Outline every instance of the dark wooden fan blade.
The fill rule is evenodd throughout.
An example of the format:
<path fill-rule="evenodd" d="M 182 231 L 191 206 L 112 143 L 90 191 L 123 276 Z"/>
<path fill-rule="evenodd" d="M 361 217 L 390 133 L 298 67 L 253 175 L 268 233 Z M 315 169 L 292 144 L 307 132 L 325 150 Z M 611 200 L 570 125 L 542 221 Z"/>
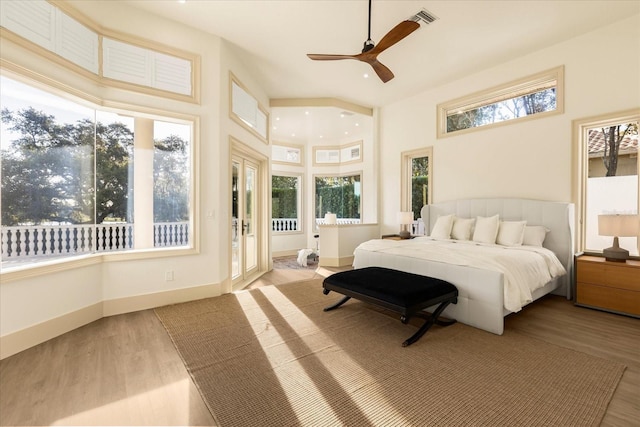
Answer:
<path fill-rule="evenodd" d="M 377 60 L 367 61 L 372 67 L 381 80 L 385 83 L 394 78 L 393 72 L 388 68 Z"/>
<path fill-rule="evenodd" d="M 378 55 L 378 54 L 402 40 L 420 27 L 420 24 L 413 21 L 407 20 L 401 22 L 388 32 L 372 50 L 367 53 Z"/>
<path fill-rule="evenodd" d="M 333 60 L 352 59 L 356 59 L 356 55 L 344 55 L 324 54 L 307 54 L 308 57 L 313 60 Z"/>

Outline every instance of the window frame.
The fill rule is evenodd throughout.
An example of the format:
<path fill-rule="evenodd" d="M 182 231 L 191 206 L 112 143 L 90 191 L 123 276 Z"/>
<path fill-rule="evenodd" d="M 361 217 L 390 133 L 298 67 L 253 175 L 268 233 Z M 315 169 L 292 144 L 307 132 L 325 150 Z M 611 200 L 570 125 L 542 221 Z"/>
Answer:
<path fill-rule="evenodd" d="M 290 177 L 294 177 L 298 178 L 298 184 L 296 205 L 297 215 L 297 230 L 285 231 L 276 231 L 272 229 L 272 234 L 280 236 L 285 235 L 300 234 L 304 234 L 304 208 L 303 204 L 304 182 L 304 172 L 294 172 L 272 171 L 271 177 L 275 176 Z M 273 200 L 273 196 L 271 196 L 271 201 Z M 273 217 L 271 219 L 273 222 Z"/>
<path fill-rule="evenodd" d="M 304 166 L 305 162 L 305 149 L 304 145 L 300 145 L 296 144 L 280 142 L 272 142 L 272 164 L 287 165 Z M 282 149 L 286 150 L 288 149 L 297 150 L 299 157 L 299 161 L 291 161 L 276 159 L 273 152 L 278 149 Z"/>
<path fill-rule="evenodd" d="M 401 211 L 412 211 L 412 190 L 411 183 L 412 161 L 417 158 L 427 157 L 429 165 L 428 173 L 427 196 L 427 204 L 432 204 L 433 172 L 433 147 L 427 147 L 401 153 Z"/>
<path fill-rule="evenodd" d="M 12 267 L 7 271 L 4 267 L 0 274 L 3 282 L 38 276 L 104 262 L 111 262 L 191 255 L 200 253 L 199 231 L 199 188 L 199 171 L 197 161 L 199 149 L 199 117 L 191 115 L 120 102 L 116 102 L 88 94 L 51 79 L 42 75 L 12 64 L 3 60 L 0 66 L 0 74 L 14 80 L 86 107 L 144 118 L 165 121 L 170 120 L 179 123 L 190 124 L 192 128 L 189 166 L 190 170 L 189 218 L 189 246 L 181 247 L 159 247 L 113 252 L 95 252 L 54 259 L 37 263 Z"/>
<path fill-rule="evenodd" d="M 229 72 L 229 117 L 235 122 L 255 136 L 260 140 L 267 145 L 269 145 L 270 116 L 269 112 L 248 89 L 232 72 Z M 265 115 L 265 133 L 263 136 L 258 130 L 251 126 L 234 111 L 234 105 L 233 88 L 234 84 L 248 96 L 255 100 L 257 111 Z"/>
<path fill-rule="evenodd" d="M 316 202 L 316 178 L 340 178 L 352 176 L 360 176 L 360 196 L 358 210 L 360 214 L 360 223 L 362 223 L 362 219 L 363 213 L 362 214 L 363 202 L 364 188 L 363 175 L 364 175 L 362 170 L 356 170 L 358 171 L 353 171 L 341 173 L 323 173 L 313 174 L 313 179 L 312 183 L 313 189 L 313 211 L 312 216 L 314 224 L 317 224 L 317 220 L 322 218 L 318 218 L 314 215 L 317 207 Z"/>
<path fill-rule="evenodd" d="M 574 152 L 576 153 L 573 170 L 575 183 L 574 188 L 574 198 L 577 202 L 576 213 L 576 222 L 577 226 L 576 235 L 576 249 L 578 253 L 593 253 L 597 254 L 599 252 L 588 251 L 586 247 L 587 207 L 587 186 L 589 171 L 589 155 L 587 143 L 588 139 L 588 130 L 597 127 L 605 127 L 625 122 L 640 122 L 640 109 L 632 109 L 623 111 L 599 115 L 581 119 L 577 119 L 572 121 Z M 638 190 L 636 211 L 640 215 L 640 156 L 638 156 Z M 640 237 L 637 241 L 637 248 L 640 254 Z"/>
<path fill-rule="evenodd" d="M 449 137 L 453 135 L 461 135 L 480 130 L 493 128 L 527 120 L 537 119 L 564 113 L 564 65 L 557 67 L 474 93 L 442 103 L 437 105 L 437 138 Z M 555 80 L 556 96 L 556 110 L 548 111 L 534 114 L 451 132 L 447 132 L 447 116 L 453 112 L 470 110 L 495 103 L 519 97 L 529 93 L 533 90 Z"/>

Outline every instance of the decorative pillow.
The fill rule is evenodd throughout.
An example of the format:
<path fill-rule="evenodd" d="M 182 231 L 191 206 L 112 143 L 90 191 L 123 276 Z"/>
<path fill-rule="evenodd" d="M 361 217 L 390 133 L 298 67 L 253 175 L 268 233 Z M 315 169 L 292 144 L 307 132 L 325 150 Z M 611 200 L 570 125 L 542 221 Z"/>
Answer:
<path fill-rule="evenodd" d="M 491 217 L 482 217 L 478 216 L 476 219 L 475 228 L 473 235 L 473 241 L 482 243 L 486 243 L 495 244 L 499 226 L 499 215 L 497 214 Z"/>
<path fill-rule="evenodd" d="M 500 221 L 499 229 L 496 241 L 497 244 L 505 246 L 521 246 L 523 241 L 526 224 L 526 221 Z"/>
<path fill-rule="evenodd" d="M 464 218 L 454 217 L 453 226 L 451 232 L 451 238 L 457 240 L 470 240 L 472 233 L 472 228 L 476 218 Z"/>
<path fill-rule="evenodd" d="M 450 239 L 453 222 L 453 213 L 448 215 L 440 216 L 437 219 L 430 236 L 436 239 Z"/>
<path fill-rule="evenodd" d="M 524 232 L 523 245 L 533 246 L 537 246 L 542 247 L 547 234 L 550 230 L 543 226 L 526 226 Z"/>

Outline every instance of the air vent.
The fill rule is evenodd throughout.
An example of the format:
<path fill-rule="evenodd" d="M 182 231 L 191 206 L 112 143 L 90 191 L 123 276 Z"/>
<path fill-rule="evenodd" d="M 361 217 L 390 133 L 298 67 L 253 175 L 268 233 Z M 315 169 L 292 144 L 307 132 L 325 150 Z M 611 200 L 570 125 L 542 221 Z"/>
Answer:
<path fill-rule="evenodd" d="M 410 18 L 409 19 L 415 22 L 419 22 L 422 21 L 427 24 L 431 24 L 433 22 L 438 19 L 438 18 L 426 10 L 422 9 Z"/>

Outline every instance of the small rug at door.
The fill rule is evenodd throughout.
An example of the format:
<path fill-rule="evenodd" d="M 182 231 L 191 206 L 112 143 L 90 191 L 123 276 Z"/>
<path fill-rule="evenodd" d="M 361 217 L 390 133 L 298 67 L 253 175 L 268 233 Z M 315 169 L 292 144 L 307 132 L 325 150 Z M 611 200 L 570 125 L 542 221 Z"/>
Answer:
<path fill-rule="evenodd" d="M 318 266 L 318 262 L 317 258 L 307 258 L 307 266 L 302 266 L 298 264 L 297 260 L 297 256 L 289 256 L 279 257 L 273 258 L 273 269 L 296 269 L 315 270 Z"/>
<path fill-rule="evenodd" d="M 458 323 L 446 328 L 434 327 L 418 342 L 404 349 L 401 344 L 416 328 L 354 299 L 330 313 L 321 309 L 341 297 L 336 294 L 322 295 L 321 279 L 288 284 L 262 287 L 248 291 L 158 308 L 156 313 L 168 332 L 211 413 L 221 426 L 418 426 L 599 426 L 626 366 L 509 331 L 499 336 Z"/>

